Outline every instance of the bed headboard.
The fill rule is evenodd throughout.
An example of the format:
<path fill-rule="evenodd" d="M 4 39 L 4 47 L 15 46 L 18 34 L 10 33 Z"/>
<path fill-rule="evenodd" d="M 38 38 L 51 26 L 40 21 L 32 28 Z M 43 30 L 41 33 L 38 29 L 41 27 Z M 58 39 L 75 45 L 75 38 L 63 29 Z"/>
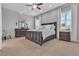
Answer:
<path fill-rule="evenodd" d="M 50 25 L 54 24 L 55 28 L 55 36 L 57 39 L 57 22 L 53 22 L 49 23 L 44 23 L 40 25 Z"/>

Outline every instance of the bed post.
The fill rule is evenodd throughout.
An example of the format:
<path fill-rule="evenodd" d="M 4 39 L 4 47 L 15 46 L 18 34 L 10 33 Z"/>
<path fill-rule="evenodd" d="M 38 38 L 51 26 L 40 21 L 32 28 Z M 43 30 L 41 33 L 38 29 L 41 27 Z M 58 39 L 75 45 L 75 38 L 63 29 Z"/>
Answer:
<path fill-rule="evenodd" d="M 42 46 L 43 42 L 43 40 L 42 33 L 39 34 L 40 38 L 39 36 L 40 40 L 39 38 L 40 42 L 40 46 Z"/>
<path fill-rule="evenodd" d="M 57 22 L 54 23 L 55 29 L 55 38 L 57 38 Z"/>

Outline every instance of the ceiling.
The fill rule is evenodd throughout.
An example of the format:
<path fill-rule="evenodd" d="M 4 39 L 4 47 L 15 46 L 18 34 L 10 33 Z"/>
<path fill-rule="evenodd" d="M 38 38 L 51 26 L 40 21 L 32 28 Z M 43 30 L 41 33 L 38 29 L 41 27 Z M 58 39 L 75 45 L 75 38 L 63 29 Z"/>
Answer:
<path fill-rule="evenodd" d="M 41 8 L 41 10 L 37 10 L 37 11 L 32 10 L 32 7 L 30 6 L 24 6 L 27 4 L 33 4 L 31 3 L 2 3 L 2 7 L 6 8 L 19 12 L 21 15 L 22 13 L 32 16 L 36 16 L 51 10 L 55 8 L 65 4 L 66 3 L 42 3 L 44 4 L 40 6 Z"/>

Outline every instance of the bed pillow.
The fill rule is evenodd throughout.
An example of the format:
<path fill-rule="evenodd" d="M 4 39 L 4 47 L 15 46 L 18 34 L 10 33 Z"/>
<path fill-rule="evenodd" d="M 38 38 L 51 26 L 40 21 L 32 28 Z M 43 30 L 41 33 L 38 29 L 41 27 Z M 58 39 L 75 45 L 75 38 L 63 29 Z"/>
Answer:
<path fill-rule="evenodd" d="M 45 28 L 45 26 L 41 26 L 37 29 L 40 30 L 46 29 Z"/>
<path fill-rule="evenodd" d="M 54 30 L 55 28 L 54 24 L 50 25 L 44 25 L 39 27 L 38 30 Z"/>
<path fill-rule="evenodd" d="M 53 29 L 54 30 L 55 29 L 55 25 L 53 23 L 50 28 L 52 30 Z"/>
<path fill-rule="evenodd" d="M 52 24 L 53 25 L 47 25 L 46 24 L 45 29 L 51 30 L 54 30 L 55 28 L 56 27 Z"/>
<path fill-rule="evenodd" d="M 45 29 L 46 29 L 50 30 L 51 26 L 52 25 L 45 25 Z"/>

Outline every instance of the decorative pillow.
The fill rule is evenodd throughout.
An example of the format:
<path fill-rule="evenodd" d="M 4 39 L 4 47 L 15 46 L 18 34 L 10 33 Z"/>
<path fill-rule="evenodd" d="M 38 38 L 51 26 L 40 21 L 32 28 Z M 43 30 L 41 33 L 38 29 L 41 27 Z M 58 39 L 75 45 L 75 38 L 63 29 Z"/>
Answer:
<path fill-rule="evenodd" d="M 38 29 L 38 30 L 43 29 L 45 29 L 45 26 L 40 26 Z"/>
<path fill-rule="evenodd" d="M 45 28 L 46 29 L 50 30 L 51 26 L 52 25 L 46 25 Z"/>
<path fill-rule="evenodd" d="M 53 29 L 54 31 L 55 27 L 54 24 L 52 24 L 50 29 Z"/>
<path fill-rule="evenodd" d="M 42 29 L 40 30 L 42 30 L 46 29 L 44 30 L 54 30 L 55 28 L 54 24 L 50 25 L 44 25 L 39 27 L 38 30 Z"/>

